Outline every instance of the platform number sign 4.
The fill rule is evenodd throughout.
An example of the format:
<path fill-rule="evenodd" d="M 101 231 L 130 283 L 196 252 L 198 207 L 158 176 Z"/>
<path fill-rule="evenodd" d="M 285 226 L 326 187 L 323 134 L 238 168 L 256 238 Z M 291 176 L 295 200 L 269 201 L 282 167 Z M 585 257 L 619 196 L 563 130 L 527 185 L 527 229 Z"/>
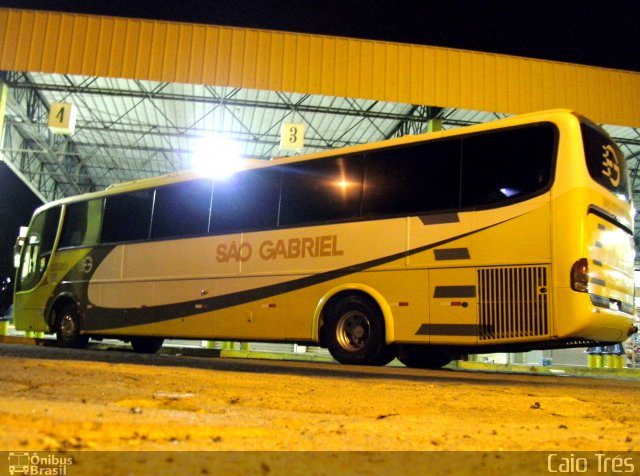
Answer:
<path fill-rule="evenodd" d="M 51 105 L 48 122 L 48 126 L 52 133 L 66 135 L 73 135 L 75 128 L 77 113 L 77 109 L 74 104 L 66 103 L 54 103 Z"/>

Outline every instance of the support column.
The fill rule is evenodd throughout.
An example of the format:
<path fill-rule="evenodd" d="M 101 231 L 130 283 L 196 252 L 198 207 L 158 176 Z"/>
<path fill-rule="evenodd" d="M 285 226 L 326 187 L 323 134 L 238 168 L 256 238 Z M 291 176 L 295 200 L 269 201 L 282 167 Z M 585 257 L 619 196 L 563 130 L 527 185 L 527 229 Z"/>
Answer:
<path fill-rule="evenodd" d="M 7 99 L 8 95 L 9 88 L 5 83 L 0 83 L 0 148 L 2 148 L 4 144 L 3 140 L 4 134 L 4 123 L 6 108 Z"/>

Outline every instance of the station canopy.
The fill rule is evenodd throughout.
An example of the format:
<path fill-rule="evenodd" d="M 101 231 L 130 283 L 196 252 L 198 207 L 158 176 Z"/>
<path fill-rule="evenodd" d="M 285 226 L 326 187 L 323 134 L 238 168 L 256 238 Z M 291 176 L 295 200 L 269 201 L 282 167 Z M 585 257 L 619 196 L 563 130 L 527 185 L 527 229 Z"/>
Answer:
<path fill-rule="evenodd" d="M 142 80 L 29 72 L 0 72 L 0 80 L 8 85 L 3 156 L 46 201 L 105 188 L 111 184 L 166 174 L 193 168 L 203 143 L 213 144 L 220 139 L 232 144 L 239 157 L 271 160 L 288 155 L 314 152 L 373 142 L 403 135 L 423 133 L 433 124 L 448 129 L 490 121 L 508 116 L 500 112 L 480 111 L 307 94 Z M 605 128 L 623 150 L 631 173 L 636 210 L 640 205 L 640 129 L 603 124 Z M 78 112 L 73 135 L 53 134 L 48 126 L 50 108 L 55 103 L 72 104 Z M 304 124 L 304 148 L 297 150 L 281 150 L 281 128 L 283 123 Z M 226 161 L 224 148 L 211 145 L 208 152 L 212 161 Z"/>

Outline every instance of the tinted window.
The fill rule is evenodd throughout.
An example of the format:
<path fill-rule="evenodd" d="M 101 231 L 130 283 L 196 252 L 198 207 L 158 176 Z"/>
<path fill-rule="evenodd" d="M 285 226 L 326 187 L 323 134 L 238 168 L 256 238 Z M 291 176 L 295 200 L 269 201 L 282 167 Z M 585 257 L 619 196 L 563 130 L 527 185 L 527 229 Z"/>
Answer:
<path fill-rule="evenodd" d="M 85 246 L 95 245 L 99 241 L 102 212 L 102 200 L 98 199 L 85 202 L 74 203 L 67 206 L 66 209 L 60 244 L 60 247 Z"/>
<path fill-rule="evenodd" d="M 61 208 L 56 207 L 47 210 L 37 215 L 33 220 L 26 238 L 19 272 L 18 290 L 23 290 L 30 289 L 38 284 L 47 268 L 54 245 L 59 223 Z"/>
<path fill-rule="evenodd" d="M 365 178 L 363 212 L 365 216 L 370 217 L 389 215 L 415 214 L 437 210 L 443 210 L 459 207 L 460 161 L 460 140 L 444 141 L 421 143 L 408 146 L 383 150 L 367 154 L 365 168 Z"/>
<path fill-rule="evenodd" d="M 470 207 L 489 205 L 522 198 L 543 190 L 550 183 L 555 147 L 555 128 L 550 124 L 504 130 L 490 133 L 473 135 L 463 140 L 462 191 L 462 207 Z"/>
<path fill-rule="evenodd" d="M 585 155 L 589 172 L 592 178 L 601 185 L 613 192 L 621 195 L 626 200 L 630 200 L 630 193 L 626 169 L 626 163 L 623 154 L 613 141 L 608 137 L 596 129 L 583 123 L 581 126 Z"/>
<path fill-rule="evenodd" d="M 343 220 L 359 216 L 360 212 L 362 189 L 362 156 L 350 156 L 302 162 L 285 167 L 283 173 L 282 198 L 282 206 L 280 214 L 280 226 L 290 226 L 336 220 Z"/>
<path fill-rule="evenodd" d="M 42 223 L 41 235 L 41 251 L 43 254 L 50 253 L 53 249 L 54 244 L 57 233 L 61 211 L 61 207 L 55 207 L 44 212 L 40 217 L 43 221 L 37 220 L 38 224 Z"/>
<path fill-rule="evenodd" d="M 205 179 L 175 184 L 157 189 L 154 207 L 151 234 L 151 238 L 165 238 L 206 234 L 208 230 L 212 187 L 212 181 Z"/>
<path fill-rule="evenodd" d="M 153 190 L 144 190 L 106 197 L 105 204 L 102 234 L 102 243 L 111 243 L 127 241 L 135 241 L 149 238 L 149 231 L 153 201 Z"/>
<path fill-rule="evenodd" d="M 280 171 L 276 168 L 265 169 L 242 172 L 227 178 L 215 182 L 214 186 L 211 225 L 211 232 L 220 234 L 242 231 L 276 228 L 277 224 L 280 188 Z"/>

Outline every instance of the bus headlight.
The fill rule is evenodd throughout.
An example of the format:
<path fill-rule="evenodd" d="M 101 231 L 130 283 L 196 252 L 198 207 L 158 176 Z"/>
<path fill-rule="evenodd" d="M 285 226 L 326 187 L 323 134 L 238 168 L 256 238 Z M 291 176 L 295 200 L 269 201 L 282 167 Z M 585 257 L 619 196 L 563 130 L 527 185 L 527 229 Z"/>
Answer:
<path fill-rule="evenodd" d="M 585 258 L 581 258 L 574 263 L 571 269 L 571 287 L 574 291 L 581 292 L 588 292 L 589 273 L 589 269 L 588 260 Z"/>

